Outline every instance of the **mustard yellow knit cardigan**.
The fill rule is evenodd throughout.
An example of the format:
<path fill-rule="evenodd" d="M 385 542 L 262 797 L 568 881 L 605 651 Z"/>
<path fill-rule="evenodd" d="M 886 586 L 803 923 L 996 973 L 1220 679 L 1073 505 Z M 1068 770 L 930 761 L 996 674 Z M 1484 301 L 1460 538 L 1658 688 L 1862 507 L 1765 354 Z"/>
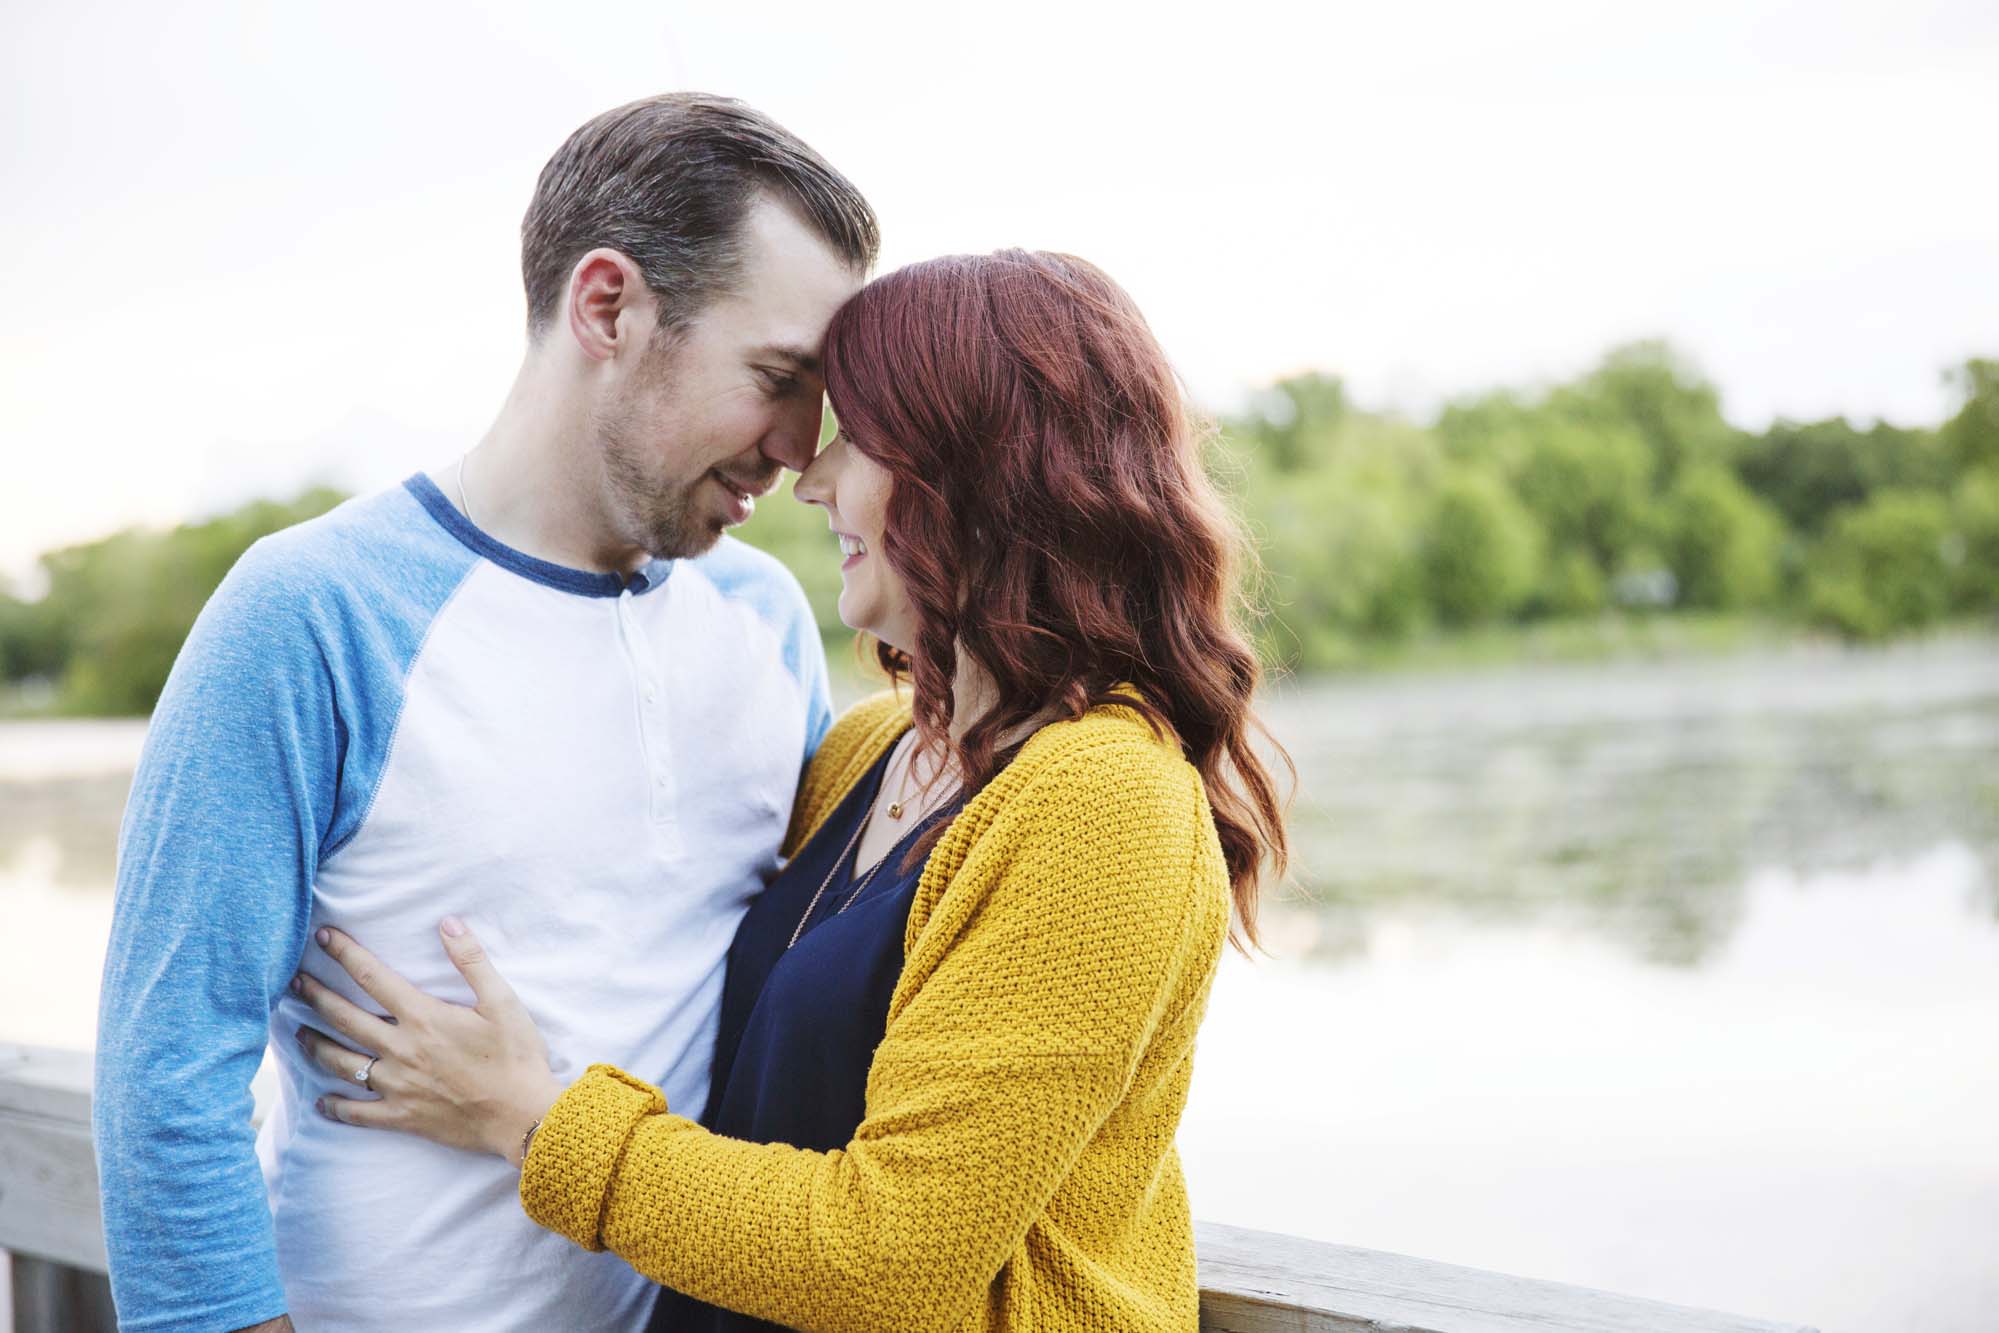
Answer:
<path fill-rule="evenodd" d="M 955 819 L 925 865 L 906 926 L 905 962 L 868 1075 L 864 1119 L 847 1148 L 823 1153 L 720 1137 L 669 1111 L 658 1089 L 610 1065 L 594 1065 L 561 1095 L 536 1134 L 519 1183 L 526 1213 L 587 1249 L 611 1249 L 649 1278 L 721 1306 L 802 1330 L 1195 1330 L 1198 1301 L 1191 1220 L 1173 1136 L 1187 1097 L 1194 1041 L 1228 927 L 1228 879 L 1207 800 L 1195 769 L 1130 710 L 1113 706 L 1042 728 Z M 854 707 L 834 726 L 806 773 L 786 850 L 799 846 L 910 723 L 907 707 L 887 694 Z"/>

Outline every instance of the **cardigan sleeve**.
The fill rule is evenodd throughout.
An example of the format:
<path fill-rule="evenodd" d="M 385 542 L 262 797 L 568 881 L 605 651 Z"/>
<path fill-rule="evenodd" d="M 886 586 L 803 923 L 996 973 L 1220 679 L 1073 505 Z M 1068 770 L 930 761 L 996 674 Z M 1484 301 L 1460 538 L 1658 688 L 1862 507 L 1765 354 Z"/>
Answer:
<path fill-rule="evenodd" d="M 944 1329 L 963 1324 L 1124 1094 L 1151 1035 L 1179 997 L 1211 976 L 1227 911 L 1214 912 L 1212 876 L 1196 874 L 1210 817 L 1193 770 L 1131 744 L 1066 756 L 1009 800 L 986 836 L 1019 838 L 1002 869 L 963 891 L 977 900 L 953 903 L 954 881 L 924 928 L 954 934 L 940 950 L 919 936 L 911 956 L 933 954 L 912 994 L 900 998 L 870 1069 L 865 1118 L 846 1148 L 824 1153 L 724 1138 L 666 1110 L 654 1089 L 609 1067 L 595 1067 L 558 1099 L 536 1136 L 520 1185 L 529 1216 L 586 1247 L 613 1249 L 647 1277 L 712 1303 L 801 1330 Z"/>

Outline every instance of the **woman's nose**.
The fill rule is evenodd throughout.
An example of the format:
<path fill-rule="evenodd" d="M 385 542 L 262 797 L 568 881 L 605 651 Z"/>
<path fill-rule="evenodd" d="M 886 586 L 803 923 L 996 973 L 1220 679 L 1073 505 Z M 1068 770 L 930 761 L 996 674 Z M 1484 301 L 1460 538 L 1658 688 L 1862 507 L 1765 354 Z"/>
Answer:
<path fill-rule="evenodd" d="M 821 452 L 803 467 L 793 489 L 793 496 L 804 503 L 830 506 L 830 485 L 828 481 L 829 464 L 827 452 Z"/>

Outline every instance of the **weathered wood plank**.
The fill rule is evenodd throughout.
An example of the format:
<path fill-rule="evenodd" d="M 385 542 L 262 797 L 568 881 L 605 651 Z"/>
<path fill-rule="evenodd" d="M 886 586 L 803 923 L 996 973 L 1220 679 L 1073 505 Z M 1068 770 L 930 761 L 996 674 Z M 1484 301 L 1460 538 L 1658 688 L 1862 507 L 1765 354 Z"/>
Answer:
<path fill-rule="evenodd" d="M 7 1044 L 0 1044 L 0 1111 L 16 1111 L 79 1123 L 88 1129 L 93 1079 L 93 1059 L 89 1052 Z"/>
<path fill-rule="evenodd" d="M 10 1270 L 14 1333 L 116 1333 L 115 1311 L 106 1276 L 19 1254 L 11 1256 Z"/>
<path fill-rule="evenodd" d="M 1196 1223 L 1204 1329 L 1217 1333 L 1550 1333 L 1550 1329 L 1602 1333 L 1812 1333 L 1800 1325 L 1775 1323 L 1381 1252 L 1208 1223 Z"/>
<path fill-rule="evenodd" d="M 1219 1333 L 1782 1333 L 1810 1333 L 1800 1326 L 1763 1321 L 1301 1238 L 1205 1223 L 1196 1225 L 1204 1329 Z M 87 1053 L 0 1046 L 0 1247 L 96 1274 L 106 1270 L 97 1179 L 89 1132 L 91 1061 Z M 66 1294 L 65 1278 L 48 1276 L 29 1262 L 35 1281 Z"/>
<path fill-rule="evenodd" d="M 0 1248 L 91 1271 L 104 1272 L 106 1261 L 99 1208 L 99 1187 L 90 1134 L 90 1060 L 87 1055 L 38 1048 L 0 1047 Z"/>

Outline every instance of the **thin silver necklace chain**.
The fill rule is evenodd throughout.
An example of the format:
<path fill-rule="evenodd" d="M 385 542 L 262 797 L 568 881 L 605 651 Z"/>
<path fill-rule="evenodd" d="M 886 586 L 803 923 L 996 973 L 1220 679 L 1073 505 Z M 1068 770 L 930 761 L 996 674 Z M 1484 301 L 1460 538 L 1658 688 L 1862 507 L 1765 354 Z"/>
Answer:
<path fill-rule="evenodd" d="M 456 483 L 461 509 L 469 523 L 476 527 L 469 510 L 469 501 L 466 494 L 465 481 L 465 473 L 469 455 L 469 450 L 461 459 L 456 470 Z"/>

